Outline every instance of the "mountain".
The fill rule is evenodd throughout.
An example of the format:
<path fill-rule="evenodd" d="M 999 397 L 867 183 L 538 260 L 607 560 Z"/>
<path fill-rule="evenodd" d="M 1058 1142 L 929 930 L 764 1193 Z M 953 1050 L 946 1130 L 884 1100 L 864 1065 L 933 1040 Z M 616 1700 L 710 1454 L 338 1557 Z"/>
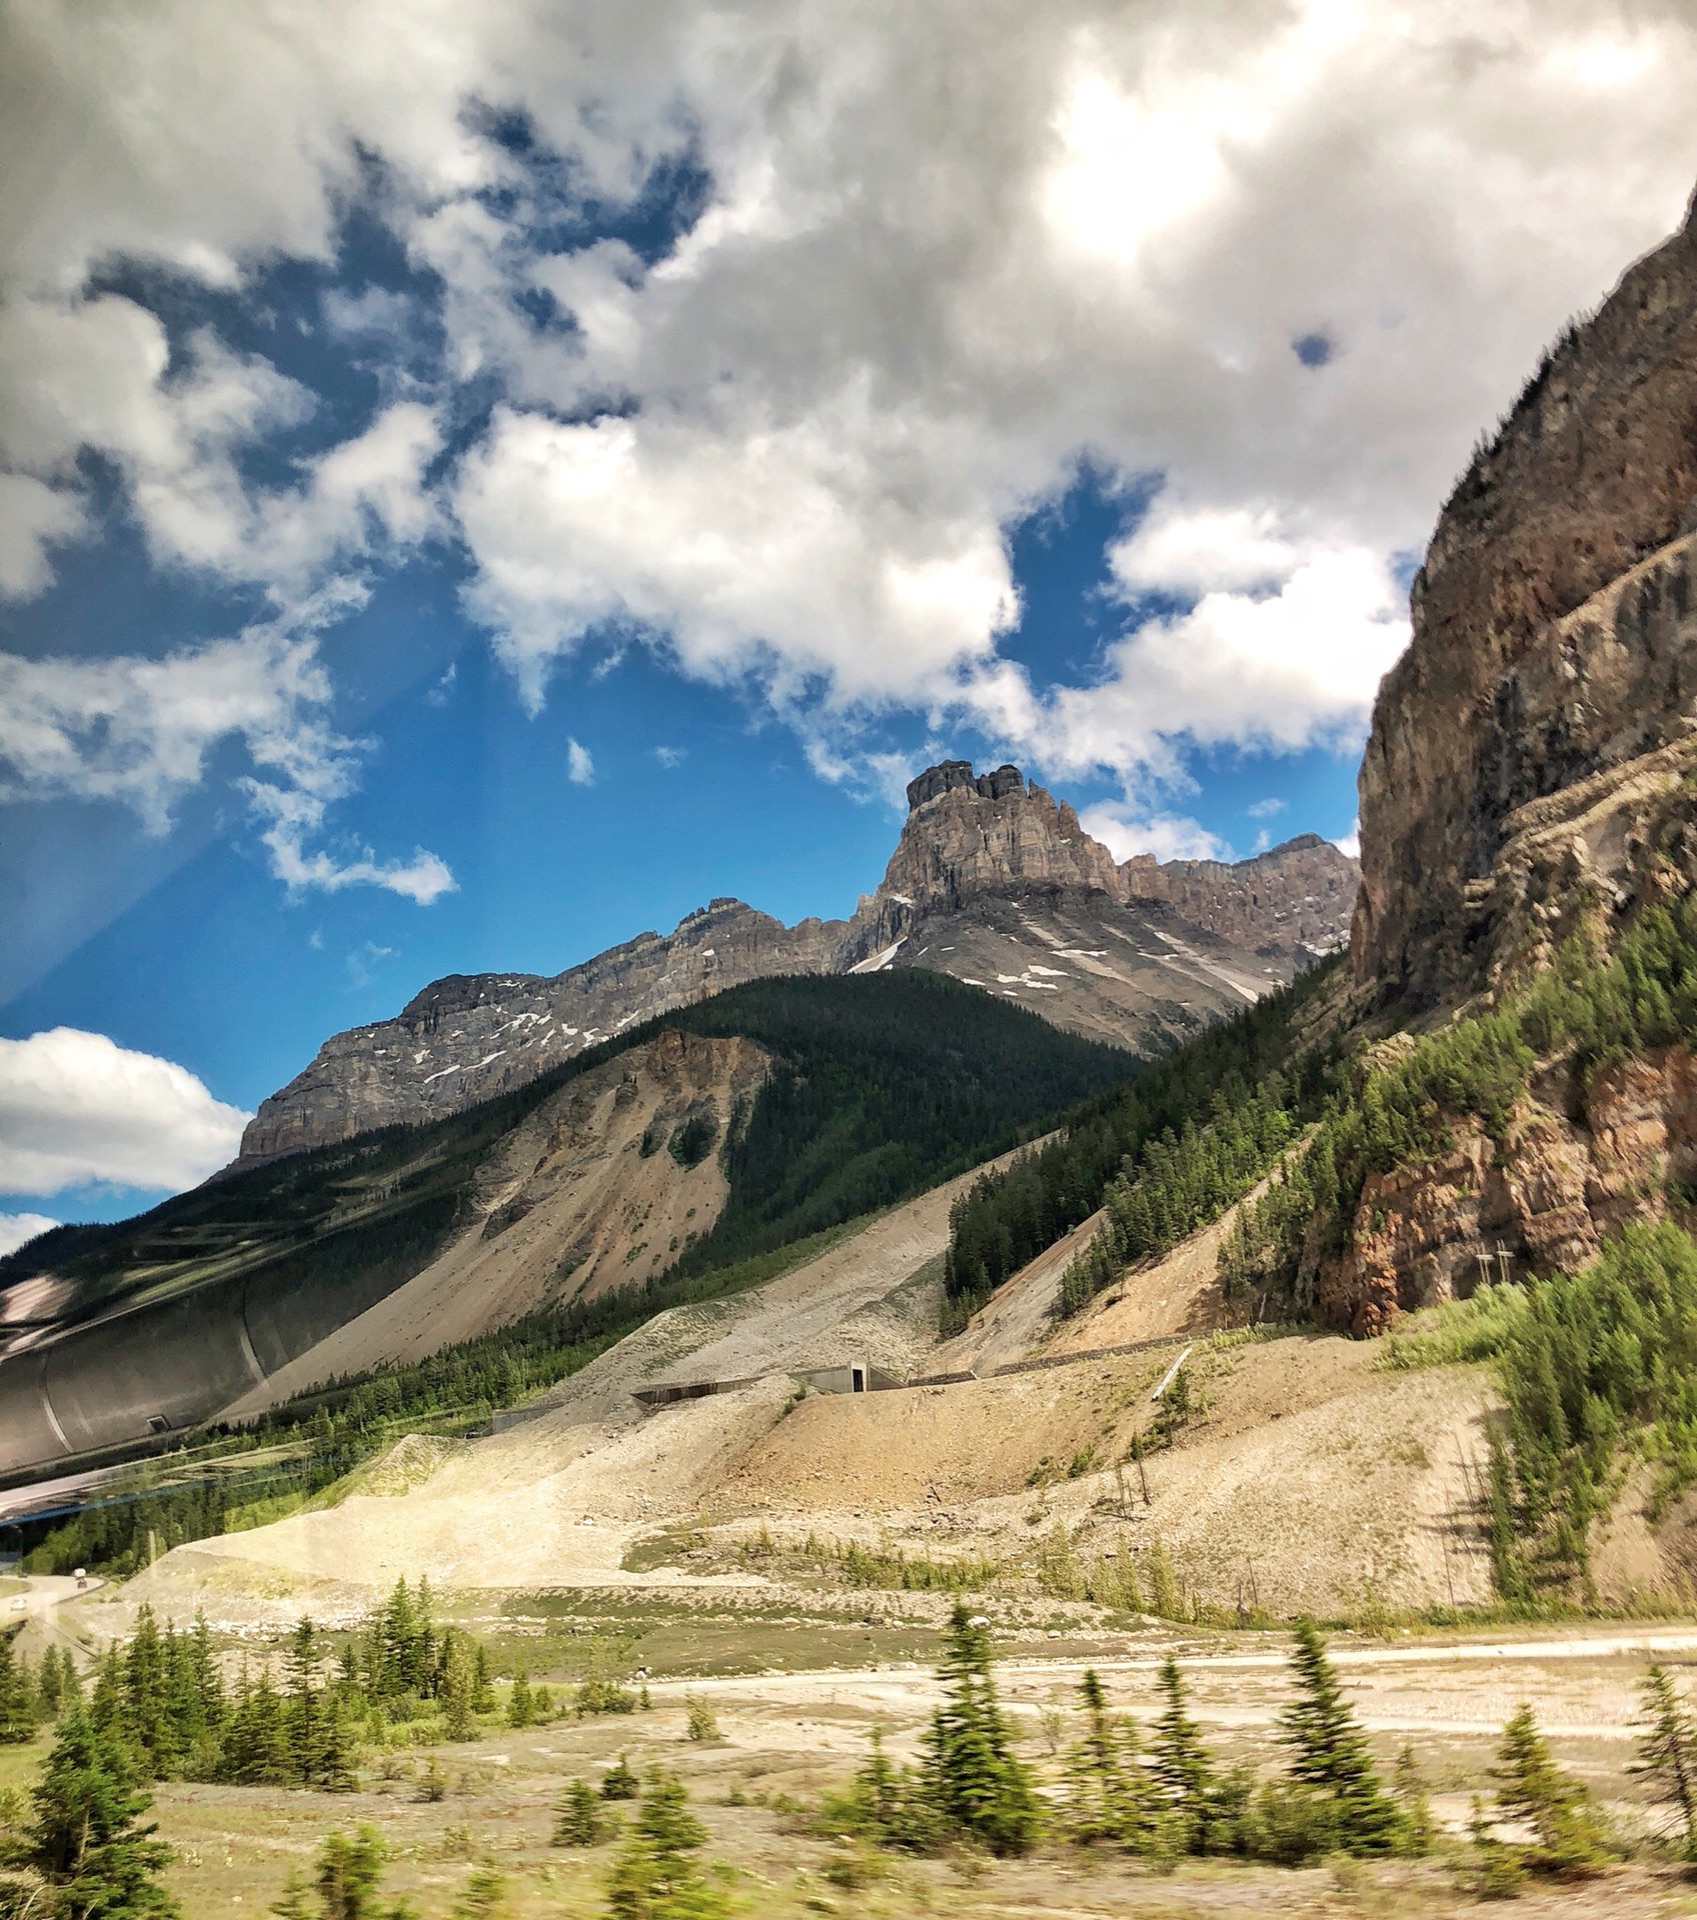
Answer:
<path fill-rule="evenodd" d="M 60 1227 L 0 1261 L 0 1473 L 183 1430 L 240 1404 L 244 1417 L 298 1391 L 390 1361 L 411 1361 L 540 1314 L 553 1350 L 629 1328 L 678 1300 L 716 1297 L 764 1276 L 781 1252 L 966 1171 L 1126 1077 L 1125 1052 L 1064 1033 L 1018 1008 L 927 972 L 754 981 L 630 1030 L 500 1096 L 423 1125 L 394 1127 L 236 1170 L 126 1223 Z"/>
<path fill-rule="evenodd" d="M 1311 834 L 1240 863 L 1129 861 L 1123 865 L 1081 828 L 1073 812 L 1009 765 L 978 777 L 967 762 L 943 762 L 908 785 L 909 813 L 882 883 L 846 921 L 805 920 L 791 929 L 735 899 L 719 898 L 686 917 L 669 936 L 647 932 L 559 975 L 450 976 L 425 987 L 396 1017 L 332 1036 L 301 1075 L 263 1102 L 245 1134 L 238 1165 L 252 1165 L 400 1122 L 419 1123 L 502 1094 L 647 1020 L 756 978 L 918 966 L 941 971 L 1026 1005 L 1063 1029 L 1153 1055 L 1250 1000 L 1342 942 L 1355 899 L 1356 863 Z"/>
<path fill-rule="evenodd" d="M 1352 962 L 1366 998 L 1410 1013 L 1455 1001 L 1547 955 L 1590 914 L 1602 931 L 1697 878 L 1697 846 L 1687 784 L 1697 746 L 1691 711 L 1697 692 L 1697 230 L 1690 215 L 1679 233 L 1630 269 L 1594 318 L 1570 328 L 1544 359 L 1495 437 L 1480 449 L 1443 511 L 1412 589 L 1413 643 L 1382 684 L 1360 777 L 1362 881 Z"/>

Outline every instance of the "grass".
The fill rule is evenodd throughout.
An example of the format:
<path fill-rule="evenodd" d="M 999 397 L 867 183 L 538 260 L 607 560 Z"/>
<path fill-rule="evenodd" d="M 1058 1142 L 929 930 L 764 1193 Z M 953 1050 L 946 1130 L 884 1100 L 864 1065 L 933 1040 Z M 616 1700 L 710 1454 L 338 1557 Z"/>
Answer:
<path fill-rule="evenodd" d="M 1467 1299 L 1422 1310 L 1405 1318 L 1397 1331 L 1388 1335 L 1373 1366 L 1382 1371 L 1404 1371 L 1452 1365 L 1480 1364 L 1500 1358 L 1516 1330 L 1524 1323 L 1529 1296 L 1524 1288 L 1513 1284 L 1481 1288 Z"/>

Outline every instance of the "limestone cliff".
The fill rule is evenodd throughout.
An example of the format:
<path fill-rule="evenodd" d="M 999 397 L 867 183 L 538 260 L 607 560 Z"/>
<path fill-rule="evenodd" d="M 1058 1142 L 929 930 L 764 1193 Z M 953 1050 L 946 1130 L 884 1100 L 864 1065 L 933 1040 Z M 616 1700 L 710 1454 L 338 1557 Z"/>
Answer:
<path fill-rule="evenodd" d="M 1159 865 L 1151 855 L 1135 856 L 1119 869 L 1127 901 L 1162 900 L 1182 917 L 1241 948 L 1285 960 L 1302 959 L 1334 950 L 1346 942 L 1358 886 L 1358 863 L 1315 834 L 1303 834 L 1242 862 L 1177 860 Z"/>
<path fill-rule="evenodd" d="M 791 928 L 734 900 L 718 899 L 684 919 L 669 937 L 647 932 L 553 978 L 525 975 L 448 976 L 425 987 L 395 1018 L 333 1035 L 302 1074 L 262 1103 L 242 1139 L 241 1160 L 251 1162 L 338 1141 L 385 1125 L 431 1119 L 506 1092 L 643 1020 L 695 1002 L 732 985 L 767 975 L 829 971 L 845 924 L 805 920 Z"/>
<path fill-rule="evenodd" d="M 1617 917 L 1646 897 L 1697 878 L 1697 848 L 1681 788 L 1690 764 L 1697 655 L 1692 531 L 1697 513 L 1697 230 L 1691 222 L 1629 271 L 1593 320 L 1570 330 L 1545 360 L 1492 444 L 1480 451 L 1441 516 L 1412 591 L 1413 643 L 1382 685 L 1361 774 L 1362 880 L 1351 951 L 1356 978 L 1369 1001 L 1418 1009 L 1451 1002 L 1543 952 L 1589 909 Z"/>
<path fill-rule="evenodd" d="M 1679 233 L 1629 270 L 1596 316 L 1566 332 L 1447 502 L 1412 590 L 1413 643 L 1381 688 L 1361 775 L 1362 879 L 1351 948 L 1357 1010 L 1380 1029 L 1481 1013 L 1537 974 L 1568 935 L 1584 934 L 1591 955 L 1606 955 L 1649 904 L 1686 894 L 1697 881 L 1697 236 L 1690 217 Z M 1478 1277 L 1577 1270 L 1625 1220 L 1685 1209 L 1697 1160 L 1697 1062 L 1683 1046 L 1657 1046 L 1582 1072 L 1566 1046 L 1545 1052 L 1500 1141 L 1459 1114 L 1437 1159 L 1373 1173 L 1362 1190 L 1342 1249 L 1308 1259 L 1307 1280 L 1323 1317 L 1372 1333 L 1402 1310 L 1470 1291 Z"/>

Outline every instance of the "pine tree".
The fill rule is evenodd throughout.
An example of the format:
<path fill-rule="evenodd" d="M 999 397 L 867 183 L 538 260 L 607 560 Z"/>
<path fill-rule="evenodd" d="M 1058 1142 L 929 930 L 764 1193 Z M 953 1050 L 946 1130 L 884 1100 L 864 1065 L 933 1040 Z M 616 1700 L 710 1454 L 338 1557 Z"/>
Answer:
<path fill-rule="evenodd" d="M 0 1744 L 24 1744 L 32 1738 L 36 1727 L 36 1688 L 26 1666 L 16 1655 L 13 1634 L 0 1634 Z"/>
<path fill-rule="evenodd" d="M 533 1707 L 526 1669 L 522 1665 L 515 1668 L 507 1710 L 507 1724 L 515 1729 L 527 1727 L 532 1723 Z"/>
<path fill-rule="evenodd" d="M 1007 1855 L 1028 1852 L 1040 1825 L 1041 1808 L 1026 1770 L 1012 1752 L 1010 1730 L 996 1698 L 987 1629 L 972 1626 L 964 1606 L 957 1601 L 948 1624 L 944 1657 L 938 1672 L 946 1693 L 945 1704 L 936 1710 L 927 1739 L 923 1773 L 926 1793 L 945 1821 L 984 1841 L 995 1853 Z"/>
<path fill-rule="evenodd" d="M 556 1804 L 556 1817 L 551 1843 L 557 1846 L 589 1847 L 599 1844 L 607 1835 L 608 1817 L 603 1810 L 601 1797 L 585 1779 L 575 1778 L 567 1785 Z"/>
<path fill-rule="evenodd" d="M 729 1909 L 725 1897 L 707 1884 L 693 1856 L 707 1837 L 700 1823 L 687 1809 L 687 1794 L 677 1777 L 655 1766 L 648 1774 L 637 1818 L 615 1860 L 608 1882 L 608 1909 L 614 1920 L 723 1920 Z"/>
<path fill-rule="evenodd" d="M 285 1705 L 272 1680 L 268 1667 L 262 1667 L 257 1680 L 250 1682 L 244 1672 L 226 1741 L 225 1770 L 228 1778 L 241 1784 L 287 1784 L 295 1775 Z"/>
<path fill-rule="evenodd" d="M 456 1742 L 470 1741 L 476 1737 L 474 1710 L 476 1679 L 473 1653 L 465 1635 L 452 1631 L 445 1639 L 439 1687 L 448 1738 Z"/>
<path fill-rule="evenodd" d="M 125 1654 L 124 1671 L 128 1726 L 148 1777 L 170 1779 L 177 1771 L 182 1755 L 178 1733 L 171 1716 L 169 1694 L 169 1639 L 162 1635 L 150 1605 L 144 1602 L 139 1610 L 135 1630 Z"/>
<path fill-rule="evenodd" d="M 1394 1777 L 1394 1791 L 1403 1813 L 1405 1831 L 1404 1851 L 1417 1856 L 1430 1850 L 1437 1831 L 1425 1780 L 1420 1771 L 1412 1746 L 1406 1744 L 1398 1755 Z"/>
<path fill-rule="evenodd" d="M 377 1920 L 380 1910 L 377 1896 L 387 1849 L 376 1827 L 362 1822 L 351 1839 L 339 1831 L 331 1832 L 321 1848 L 315 1881 L 324 1920 Z"/>
<path fill-rule="evenodd" d="M 1147 1851 L 1156 1837 L 1157 1824 L 1147 1782 L 1136 1765 L 1136 1729 L 1117 1730 L 1109 1719 L 1105 1693 L 1097 1672 L 1087 1669 L 1080 1682 L 1080 1694 L 1086 1717 L 1086 1734 L 1067 1757 L 1068 1790 L 1067 1822 L 1073 1837 L 1083 1842 L 1104 1839 Z"/>
<path fill-rule="evenodd" d="M 450 1906 L 451 1920 L 491 1920 L 504 1906 L 506 1894 L 506 1879 L 493 1865 L 484 1864 L 473 1868 L 464 1891 Z"/>
<path fill-rule="evenodd" d="M 308 1884 L 304 1876 L 297 1871 L 292 1871 L 286 1878 L 282 1892 L 278 1899 L 270 1905 L 269 1911 L 280 1920 L 313 1920 L 308 1901 Z"/>
<path fill-rule="evenodd" d="M 489 1714 L 495 1711 L 496 1703 L 491 1672 L 486 1648 L 479 1642 L 475 1650 L 471 1707 L 474 1714 Z"/>
<path fill-rule="evenodd" d="M 49 1720 L 57 1718 L 64 1692 L 64 1682 L 61 1676 L 61 1651 L 56 1645 L 50 1645 L 43 1655 L 37 1673 L 37 1690 L 40 1718 Z"/>
<path fill-rule="evenodd" d="M 640 1782 L 635 1770 L 631 1767 L 625 1754 L 621 1753 L 618 1761 L 603 1778 L 600 1789 L 601 1798 L 610 1801 L 636 1799 L 640 1790 Z"/>
<path fill-rule="evenodd" d="M 1169 1654 L 1160 1667 L 1158 1682 L 1165 1704 L 1153 1724 L 1150 1748 L 1152 1775 L 1179 1825 L 1183 1851 L 1200 1855 L 1213 1850 L 1217 1840 L 1219 1780 L 1198 1724 L 1189 1713 L 1183 1677 L 1175 1659 Z"/>
<path fill-rule="evenodd" d="M 1644 1730 L 1638 1741 L 1638 1761 L 1631 1770 L 1649 1777 L 1659 1789 L 1659 1799 L 1673 1808 L 1679 1822 L 1682 1853 L 1686 1860 L 1697 1860 L 1697 1727 L 1665 1668 L 1653 1662 L 1642 1684 Z"/>
<path fill-rule="evenodd" d="M 1537 1836 L 1537 1846 L 1523 1850 L 1524 1863 L 1534 1871 L 1578 1877 L 1599 1871 L 1612 1856 L 1599 1814 L 1582 1784 L 1557 1766 L 1546 1740 L 1539 1731 L 1530 1705 L 1523 1704 L 1506 1726 L 1499 1753 L 1500 1765 L 1491 1772 L 1497 1783 L 1496 1803 L 1501 1817 L 1529 1825 Z"/>
<path fill-rule="evenodd" d="M 154 1876 L 171 1860 L 171 1849 L 154 1838 L 156 1827 L 139 1823 L 151 1802 L 138 1786 L 128 1764 L 128 1748 L 104 1740 L 80 1705 L 72 1704 L 62 1716 L 54 1746 L 33 1795 L 35 1815 L 20 1852 L 20 1862 L 38 1872 L 51 1890 L 55 1910 L 67 1920 L 173 1920 L 177 1906 Z"/>
<path fill-rule="evenodd" d="M 1292 1752 L 1291 1779 L 1330 1801 L 1335 1814 L 1338 1847 L 1350 1853 L 1369 1855 L 1392 1853 L 1405 1844 L 1404 1824 L 1398 1807 L 1385 1791 L 1366 1740 L 1339 1683 L 1318 1628 L 1308 1619 L 1297 1624 L 1291 1662 L 1299 1697 L 1281 1713 L 1282 1741 Z"/>

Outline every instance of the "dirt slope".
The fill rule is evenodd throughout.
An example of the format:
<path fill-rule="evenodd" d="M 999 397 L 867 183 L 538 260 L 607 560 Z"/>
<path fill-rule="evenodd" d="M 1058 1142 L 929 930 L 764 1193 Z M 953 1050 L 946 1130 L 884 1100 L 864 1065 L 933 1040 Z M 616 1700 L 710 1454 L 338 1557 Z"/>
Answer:
<path fill-rule="evenodd" d="M 125 1591 L 131 1603 L 150 1596 L 164 1610 L 188 1617 L 199 1603 L 226 1621 L 243 1616 L 244 1595 L 256 1618 L 285 1617 L 304 1605 L 328 1619 L 355 1614 L 402 1572 L 455 1588 L 627 1584 L 642 1577 L 620 1572 L 622 1555 L 638 1534 L 671 1518 L 690 1516 L 729 1479 L 736 1460 L 782 1417 L 795 1388 L 790 1369 L 832 1365 L 852 1354 L 902 1374 L 917 1370 L 935 1344 L 938 1257 L 947 1244 L 949 1207 L 975 1172 L 888 1213 L 813 1261 L 748 1295 L 662 1313 L 527 1410 L 533 1416 L 499 1434 L 452 1451 L 428 1478 L 401 1474 L 396 1492 L 356 1492 L 339 1506 L 173 1551 Z M 632 1398 L 632 1388 L 662 1380 L 721 1380 L 763 1375 L 756 1385 L 644 1414 Z"/>
<path fill-rule="evenodd" d="M 1146 1462 L 1147 1505 L 1135 1465 L 1115 1470 L 1133 1433 L 1149 1427 L 1150 1394 L 1174 1353 L 1123 1356 L 899 1395 L 811 1400 L 753 1446 L 724 1491 L 770 1516 L 792 1513 L 801 1532 L 876 1541 L 882 1533 L 929 1554 L 1025 1561 L 1060 1528 L 1080 1564 L 1125 1547 L 1142 1568 L 1158 1534 L 1185 1589 L 1216 1605 L 1234 1606 L 1241 1584 L 1278 1611 L 1354 1612 L 1375 1600 L 1393 1608 L 1489 1597 L 1488 1563 L 1468 1481 L 1486 1451 L 1480 1426 L 1491 1384 L 1478 1368 L 1389 1375 L 1372 1369 L 1378 1349 L 1334 1337 L 1268 1340 L 1194 1355 L 1189 1364 L 1202 1409 L 1170 1447 Z"/>
<path fill-rule="evenodd" d="M 964 1179 L 920 1198 L 755 1293 L 661 1314 L 488 1440 L 408 1457 L 371 1475 L 339 1506 L 168 1554 L 125 1594 L 186 1616 L 200 1603 L 223 1621 L 284 1619 L 304 1605 L 326 1618 L 352 1617 L 402 1571 L 464 1590 L 642 1586 L 781 1598 L 789 1573 L 738 1561 L 736 1545 L 764 1525 L 777 1538 L 885 1539 L 923 1557 L 977 1556 L 1028 1569 L 1058 1552 L 1081 1567 L 1126 1552 L 1146 1588 L 1158 1537 L 1185 1591 L 1222 1607 L 1250 1598 L 1275 1611 L 1339 1612 L 1486 1598 L 1490 1580 L 1474 1495 L 1492 1383 L 1482 1369 L 1380 1372 L 1378 1347 L 1334 1337 L 1200 1339 L 1186 1365 L 1196 1410 L 1138 1475 L 1127 1448 L 1156 1418 L 1150 1395 L 1178 1349 L 1088 1359 L 946 1386 L 792 1402 L 794 1371 L 860 1357 L 909 1378 L 973 1360 L 987 1369 L 1032 1351 L 1102 1347 L 1216 1319 L 1215 1227 L 1122 1282 L 1091 1312 L 1056 1329 L 1046 1310 L 1071 1249 L 1057 1249 L 1009 1284 L 961 1338 L 940 1349 L 934 1331 L 949 1209 Z M 706 1520 L 709 1547 L 686 1564 L 635 1575 L 621 1565 L 634 1542 Z M 754 1384 L 644 1414 L 632 1390 L 652 1383 L 744 1380 Z"/>
<path fill-rule="evenodd" d="M 502 1325 L 553 1300 L 592 1296 L 624 1281 L 641 1281 L 664 1266 L 686 1236 L 712 1227 L 729 1194 L 716 1152 L 683 1167 L 666 1148 L 673 1131 L 688 1115 L 710 1115 L 721 1139 L 737 1101 L 757 1088 L 767 1072 L 767 1055 L 747 1039 L 711 1039 L 673 1031 L 576 1079 L 517 1128 L 484 1173 L 476 1223 L 423 1272 L 226 1408 L 222 1418 L 243 1419 L 312 1386 L 389 1361 L 411 1360 Z"/>

